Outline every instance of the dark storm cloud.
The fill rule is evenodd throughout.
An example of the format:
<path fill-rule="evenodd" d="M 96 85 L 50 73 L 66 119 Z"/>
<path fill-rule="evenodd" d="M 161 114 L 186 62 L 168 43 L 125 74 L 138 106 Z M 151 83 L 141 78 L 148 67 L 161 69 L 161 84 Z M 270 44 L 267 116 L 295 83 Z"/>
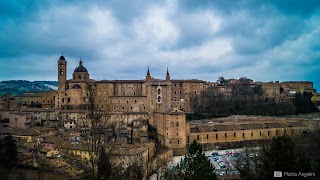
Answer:
<path fill-rule="evenodd" d="M 0 1 L 0 65 L 4 69 L 0 73 L 1 79 L 56 80 L 56 62 L 63 51 L 68 63 L 68 78 L 71 76 L 81 57 L 91 76 L 96 79 L 143 79 L 149 64 L 152 76 L 164 78 L 167 66 L 173 79 L 179 79 L 197 78 L 211 81 L 215 81 L 219 75 L 229 78 L 237 78 L 244 76 L 262 81 L 279 80 L 310 80 L 315 81 L 317 86 L 319 80 L 317 73 L 320 69 L 319 65 L 320 31 L 320 13 L 318 1 L 227 1 L 223 0 L 211 1 L 146 1 L 142 0 L 132 1 L 117 0 L 105 1 L 72 1 Z"/>

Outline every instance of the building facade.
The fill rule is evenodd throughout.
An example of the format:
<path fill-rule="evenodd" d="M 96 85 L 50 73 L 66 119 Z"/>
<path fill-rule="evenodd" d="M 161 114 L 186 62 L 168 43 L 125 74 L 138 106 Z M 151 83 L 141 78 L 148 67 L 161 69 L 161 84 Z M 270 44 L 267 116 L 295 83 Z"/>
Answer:
<path fill-rule="evenodd" d="M 144 80 L 103 80 L 97 81 L 90 78 L 89 71 L 85 68 L 82 60 L 79 61 L 79 66 L 74 69 L 72 79 L 67 79 L 67 62 L 64 56 L 61 56 L 58 61 L 58 89 L 54 97 L 54 107 L 60 109 L 61 120 L 67 122 L 72 118 L 77 126 L 77 127 L 88 126 L 83 120 L 87 118 L 87 111 L 93 109 L 96 111 L 106 112 L 110 113 L 111 121 L 121 124 L 122 133 L 129 129 L 137 126 L 135 123 L 146 120 L 148 124 L 157 130 L 159 142 L 163 145 L 173 149 L 174 155 L 184 154 L 188 144 L 195 140 L 205 144 L 209 143 L 228 141 L 233 141 L 270 138 L 285 133 L 286 129 L 292 129 L 293 127 L 282 123 L 276 128 L 270 128 L 262 124 L 258 125 L 239 125 L 234 130 L 230 130 L 231 125 L 224 126 L 229 130 L 219 130 L 215 131 L 211 129 L 208 132 L 201 127 L 192 125 L 186 121 L 185 112 L 193 112 L 197 102 L 197 97 L 209 88 L 216 87 L 217 84 L 195 79 L 185 80 L 177 80 L 171 79 L 168 68 L 164 79 L 157 79 L 152 77 L 149 67 Z M 250 88 L 257 85 L 261 85 L 265 98 L 278 101 L 281 100 L 281 93 L 296 89 L 300 91 L 313 91 L 313 84 L 309 82 L 287 82 L 281 83 L 277 81 L 258 84 L 254 83 L 251 79 L 242 78 L 238 80 L 233 79 L 227 80 L 227 84 L 218 90 L 216 93 L 230 93 L 231 89 L 235 89 L 237 84 L 243 84 L 248 85 L 239 88 Z M 134 134 L 131 138 L 136 142 L 142 141 L 147 136 L 140 127 Z M 48 94 L 45 98 L 51 100 L 44 101 L 51 105 L 51 101 L 52 94 Z M 305 124 L 299 124 L 299 132 L 305 129 Z"/>
<path fill-rule="evenodd" d="M 163 130 L 170 127 L 170 136 L 162 133 L 161 136 L 163 145 L 180 149 L 185 149 L 186 144 L 185 123 L 185 116 L 184 112 L 193 112 L 191 99 L 202 93 L 209 85 L 207 82 L 195 79 L 187 80 L 175 80 L 171 79 L 168 68 L 166 74 L 165 79 L 157 79 L 152 77 L 149 69 L 148 69 L 144 80 L 106 80 L 96 81 L 90 78 L 89 73 L 80 59 L 79 66 L 74 69 L 72 79 L 67 79 L 67 61 L 62 55 L 58 61 L 58 89 L 55 98 L 55 108 L 61 109 L 61 116 L 62 120 L 75 119 L 76 126 L 82 126 L 84 117 L 86 116 L 84 112 L 94 108 L 94 111 L 111 112 L 111 121 L 116 122 L 121 122 L 125 128 L 130 128 L 131 124 L 138 119 L 146 119 L 149 125 L 157 129 Z M 178 128 L 179 133 L 173 133 L 177 129 L 170 126 L 171 120 L 168 119 L 174 114 L 179 114 L 178 120 L 180 125 Z M 172 134 L 178 134 L 175 138 Z M 172 112 L 177 109 L 179 112 Z M 141 132 L 138 134 L 146 134 Z M 140 137 L 133 137 L 136 139 Z M 165 123 L 159 123 L 160 121 Z"/>

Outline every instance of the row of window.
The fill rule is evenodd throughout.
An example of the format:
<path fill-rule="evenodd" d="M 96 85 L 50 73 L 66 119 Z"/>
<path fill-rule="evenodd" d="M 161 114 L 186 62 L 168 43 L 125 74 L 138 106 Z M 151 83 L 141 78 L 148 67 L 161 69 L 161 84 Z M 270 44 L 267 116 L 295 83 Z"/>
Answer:
<path fill-rule="evenodd" d="M 124 92 L 123 90 L 122 95 L 125 96 L 125 91 Z M 133 95 L 137 95 L 135 91 L 134 90 Z"/>
<path fill-rule="evenodd" d="M 177 140 L 177 144 L 180 144 L 180 140 Z M 169 144 L 172 144 L 172 141 L 170 139 Z"/>
<path fill-rule="evenodd" d="M 195 84 L 193 85 L 192 83 L 192 88 L 193 86 L 196 87 L 198 85 Z M 200 84 L 201 88 L 203 85 L 201 82 Z M 181 87 L 182 85 L 180 82 L 179 86 Z M 175 87 L 177 87 L 177 84 L 174 84 Z M 187 84 L 184 85 L 187 86 Z"/>
<path fill-rule="evenodd" d="M 48 100 L 47 99 L 47 103 L 53 103 L 53 100 Z M 46 100 L 43 100 L 43 104 L 44 102 L 45 104 Z M 37 101 L 37 103 L 38 103 L 38 102 Z"/>
<path fill-rule="evenodd" d="M 276 130 L 275 133 L 276 136 L 280 135 L 280 130 Z M 246 133 L 243 132 L 242 134 L 242 138 L 245 138 L 246 137 Z M 218 134 L 215 134 L 215 139 L 218 140 L 219 138 Z M 283 134 L 287 134 L 288 133 L 287 130 L 283 130 Z M 267 131 L 267 135 L 269 136 L 271 135 L 271 131 Z M 237 137 L 237 133 L 233 133 L 233 137 L 235 138 Z M 225 140 L 228 136 L 226 135 L 229 133 L 225 133 L 224 136 Z M 254 132 L 252 132 L 250 134 L 252 138 L 254 136 Z M 197 140 L 200 140 L 200 135 L 197 135 Z M 207 141 L 209 138 L 209 134 L 207 134 L 206 137 Z M 294 133 L 294 129 L 292 129 L 291 131 L 292 135 Z M 260 130 L 259 135 L 262 136 L 262 132 Z M 299 133 L 301 133 L 301 131 L 303 130 L 299 129 Z M 189 141 L 189 135 L 188 137 L 188 143 Z"/>
<path fill-rule="evenodd" d="M 123 109 L 125 109 L 124 105 L 122 108 Z M 133 108 L 134 107 L 129 108 L 132 110 Z M 143 107 L 144 110 L 147 108 Z M 114 109 L 117 109 L 115 106 Z M 102 107 L 103 107 L 103 106 L 102 105 Z"/>

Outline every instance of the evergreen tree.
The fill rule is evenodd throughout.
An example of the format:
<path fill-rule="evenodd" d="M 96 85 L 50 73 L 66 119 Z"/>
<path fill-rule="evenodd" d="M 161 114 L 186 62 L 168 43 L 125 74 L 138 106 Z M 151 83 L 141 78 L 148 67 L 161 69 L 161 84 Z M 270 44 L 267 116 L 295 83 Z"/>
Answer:
<path fill-rule="evenodd" d="M 2 177 L 4 179 L 8 178 L 8 176 L 13 169 L 18 165 L 18 158 L 17 153 L 18 155 L 17 147 L 14 141 L 11 136 L 6 136 L 2 139 L 0 139 L 0 177 Z"/>
<path fill-rule="evenodd" d="M 104 180 L 108 179 L 111 175 L 111 166 L 109 157 L 102 145 L 99 153 L 99 157 L 97 165 L 98 167 L 98 173 L 97 175 L 99 180 Z"/>
<path fill-rule="evenodd" d="M 295 102 L 296 110 L 296 114 L 305 113 L 319 112 L 318 111 L 318 110 L 315 105 L 315 104 L 311 102 L 311 97 L 312 99 L 313 94 L 309 92 L 304 92 L 302 95 L 300 92 L 296 94 L 294 104 Z"/>
<path fill-rule="evenodd" d="M 274 138 L 269 148 L 263 148 L 263 155 L 261 158 L 262 163 L 259 176 L 262 178 L 267 179 L 273 178 L 273 172 L 277 170 L 285 172 L 308 172 L 311 170 L 309 157 L 305 153 L 302 149 L 297 150 L 293 141 L 287 136 L 283 136 Z"/>
<path fill-rule="evenodd" d="M 195 141 L 189 146 L 188 152 L 183 161 L 181 161 L 177 168 L 178 169 L 179 177 L 180 175 L 183 179 L 190 180 L 195 180 L 193 179 L 200 180 L 209 180 L 215 179 L 217 178 L 215 173 L 214 172 L 214 168 L 211 164 L 210 161 L 205 155 L 202 149 L 202 146 Z"/>

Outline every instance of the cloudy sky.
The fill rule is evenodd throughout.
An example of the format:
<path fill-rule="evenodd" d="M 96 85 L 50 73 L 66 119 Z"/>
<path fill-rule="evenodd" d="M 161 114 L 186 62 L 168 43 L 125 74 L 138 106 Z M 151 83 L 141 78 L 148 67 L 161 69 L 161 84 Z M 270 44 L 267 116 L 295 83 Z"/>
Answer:
<path fill-rule="evenodd" d="M 201 79 L 209 81 L 216 81 L 218 77 L 233 78 L 247 77 L 257 81 L 286 80 L 305 80 L 315 82 L 315 88 L 320 89 L 320 4 L 318 0 L 265 1 L 261 0 L 249 1 L 220 0 L 210 1 L 175 0 L 169 1 L 149 0 L 69 1 L 45 1 L 9 0 L 0 2 L 0 80 L 22 79 L 27 80 L 57 80 L 57 61 L 62 53 L 68 62 L 68 77 L 70 78 L 81 57 L 92 78 L 97 80 L 108 79 L 144 79 L 149 64 L 152 77 L 164 78 L 168 66 L 172 79 Z"/>

